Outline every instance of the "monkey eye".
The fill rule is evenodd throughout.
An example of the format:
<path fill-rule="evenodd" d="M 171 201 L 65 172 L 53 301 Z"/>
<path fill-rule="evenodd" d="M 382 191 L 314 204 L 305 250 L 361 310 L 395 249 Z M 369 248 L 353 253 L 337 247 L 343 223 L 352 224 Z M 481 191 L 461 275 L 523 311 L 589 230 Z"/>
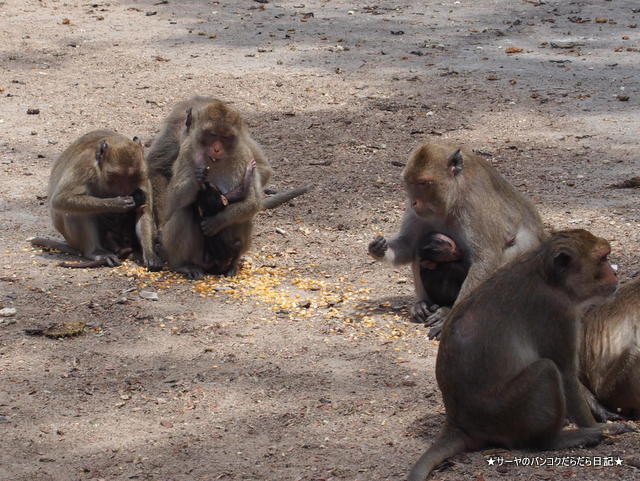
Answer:
<path fill-rule="evenodd" d="M 422 186 L 428 186 L 433 184 L 433 180 L 431 179 L 422 179 L 417 182 L 417 185 Z"/>
<path fill-rule="evenodd" d="M 608 255 L 610 254 L 606 254 L 599 259 L 600 264 L 605 264 L 603 263 L 609 262 L 609 260 Z"/>

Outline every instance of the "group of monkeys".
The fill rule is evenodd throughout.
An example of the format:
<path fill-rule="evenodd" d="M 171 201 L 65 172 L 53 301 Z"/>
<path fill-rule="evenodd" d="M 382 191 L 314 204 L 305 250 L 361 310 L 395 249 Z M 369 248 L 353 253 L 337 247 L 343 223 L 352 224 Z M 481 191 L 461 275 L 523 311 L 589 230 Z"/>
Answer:
<path fill-rule="evenodd" d="M 640 280 L 630 281 L 613 296 L 619 282 L 607 258 L 610 248 L 607 241 L 582 230 L 547 233 L 533 204 L 513 188 L 490 164 L 470 150 L 443 143 L 428 142 L 413 151 L 402 174 L 409 200 L 400 233 L 389 241 L 379 235 L 369 245 L 370 256 L 397 265 L 411 263 L 418 302 L 410 309 L 414 320 L 431 326 L 430 336 L 441 337 L 435 371 L 446 409 L 445 427 L 433 446 L 422 456 L 410 474 L 410 481 L 423 481 L 437 464 L 456 453 L 494 444 L 549 449 L 595 444 L 605 435 L 631 430 L 625 423 L 605 424 L 603 420 L 640 417 Z M 135 251 L 147 268 L 158 271 L 165 264 L 190 279 L 201 279 L 205 273 L 233 275 L 249 246 L 254 216 L 263 209 L 273 208 L 309 190 L 309 185 L 267 197 L 263 194 L 273 171 L 236 109 L 217 99 L 197 96 L 175 105 L 145 157 L 139 140 L 103 130 L 87 133 L 68 147 L 54 163 L 48 188 L 52 222 L 67 242 L 40 237 L 31 240 L 33 245 L 82 255 L 86 261 L 65 266 L 115 265 Z M 579 428 L 563 430 L 567 417 Z"/>
<path fill-rule="evenodd" d="M 370 256 L 397 265 L 411 263 L 418 302 L 411 309 L 414 320 L 432 326 L 429 336 L 440 337 L 435 373 L 446 410 L 445 425 L 436 441 L 421 457 L 410 473 L 409 481 L 423 481 L 436 465 L 458 452 L 494 445 L 556 449 L 597 444 L 605 434 L 616 434 L 634 430 L 625 423 L 606 424 L 607 419 L 640 418 L 640 278 L 630 282 L 618 290 L 618 277 L 607 259 L 611 249 L 607 241 L 581 229 L 547 233 L 533 204 L 517 191 L 487 162 L 471 151 L 447 144 L 425 143 L 412 153 L 403 173 L 408 202 L 400 233 L 388 241 L 379 235 L 369 245 Z M 577 425 L 577 429 L 563 430 L 567 417 Z"/>
<path fill-rule="evenodd" d="M 66 267 L 116 266 L 132 252 L 139 252 L 143 263 L 149 270 L 161 270 L 166 259 L 171 269 L 191 279 L 201 279 L 205 273 L 231 275 L 236 274 L 242 254 L 249 248 L 253 218 L 260 210 L 273 208 L 308 191 L 311 186 L 293 189 L 265 198 L 264 190 L 273 172 L 261 149 L 250 136 L 246 125 L 237 111 L 222 101 L 207 97 L 196 96 L 176 105 L 152 144 L 145 159 L 139 138 L 131 140 L 120 134 L 105 130 L 92 131 L 72 143 L 53 164 L 49 184 L 49 205 L 54 227 L 64 236 L 66 243 L 43 237 L 30 239 L 33 245 L 81 255 L 88 261 L 77 263 L 62 263 Z"/>

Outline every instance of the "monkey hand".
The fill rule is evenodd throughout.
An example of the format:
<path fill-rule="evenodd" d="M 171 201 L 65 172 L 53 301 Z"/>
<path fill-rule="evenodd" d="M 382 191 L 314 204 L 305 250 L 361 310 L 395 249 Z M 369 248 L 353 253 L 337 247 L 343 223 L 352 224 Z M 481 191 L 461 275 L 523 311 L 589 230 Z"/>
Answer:
<path fill-rule="evenodd" d="M 386 252 L 388 248 L 388 244 L 385 238 L 381 236 L 377 236 L 370 243 L 368 247 L 368 251 L 371 256 L 377 259 L 380 259 L 384 257 Z"/>
<path fill-rule="evenodd" d="M 201 222 L 201 227 L 202 231 L 205 236 L 210 237 L 214 236 L 222 230 L 223 226 L 219 220 L 219 216 L 215 216 L 209 217 L 204 218 Z"/>
<path fill-rule="evenodd" d="M 431 303 L 424 300 L 420 300 L 410 307 L 410 312 L 413 322 L 420 323 L 427 323 L 430 318 L 433 314 L 437 312 L 440 308 L 437 304 Z"/>
<path fill-rule="evenodd" d="M 126 212 L 131 210 L 136 207 L 136 203 L 133 196 L 120 196 L 109 199 L 111 207 L 112 207 L 114 212 Z"/>

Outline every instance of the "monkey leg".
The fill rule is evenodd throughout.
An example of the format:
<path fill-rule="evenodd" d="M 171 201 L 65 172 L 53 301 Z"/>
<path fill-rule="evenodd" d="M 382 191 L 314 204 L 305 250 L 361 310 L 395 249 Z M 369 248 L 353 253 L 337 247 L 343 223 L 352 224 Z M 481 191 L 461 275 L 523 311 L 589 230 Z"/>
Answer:
<path fill-rule="evenodd" d="M 566 411 L 563 385 L 561 375 L 555 363 L 548 359 L 539 359 L 531 364 L 503 385 L 491 386 L 487 395 L 479 394 L 471 407 L 461 414 L 459 421 L 462 429 L 473 439 L 490 443 L 495 443 L 509 447 L 543 447 L 552 446 L 562 429 L 565 419 Z"/>
<path fill-rule="evenodd" d="M 92 215 L 83 215 L 63 214 L 55 212 L 53 216 L 53 222 L 54 226 L 65 238 L 70 247 L 77 249 L 81 252 L 84 257 L 92 261 L 105 261 L 107 265 L 113 267 L 121 264 L 121 262 L 117 254 L 102 247 L 100 240 L 97 218 Z"/>
<path fill-rule="evenodd" d="M 163 263 L 159 256 L 157 255 L 154 244 L 155 236 L 155 226 L 151 210 L 145 207 L 141 207 L 141 213 L 135 225 L 135 230 L 136 236 L 141 247 L 143 262 L 146 268 L 151 271 L 158 271 L 162 269 Z"/>
<path fill-rule="evenodd" d="M 202 279 L 204 275 L 204 238 L 200 229 L 198 220 L 194 216 L 190 208 L 178 209 L 163 225 L 161 237 L 164 251 L 172 270 L 184 274 L 188 279 L 197 280 Z"/>
<path fill-rule="evenodd" d="M 602 401 L 608 406 L 612 408 L 619 409 L 623 416 L 633 419 L 640 419 L 640 362 L 627 359 L 632 353 L 626 353 L 619 356 L 626 361 L 627 366 L 626 370 L 626 376 L 619 373 L 612 373 L 610 378 L 615 379 L 615 384 L 612 388 L 611 392 Z"/>

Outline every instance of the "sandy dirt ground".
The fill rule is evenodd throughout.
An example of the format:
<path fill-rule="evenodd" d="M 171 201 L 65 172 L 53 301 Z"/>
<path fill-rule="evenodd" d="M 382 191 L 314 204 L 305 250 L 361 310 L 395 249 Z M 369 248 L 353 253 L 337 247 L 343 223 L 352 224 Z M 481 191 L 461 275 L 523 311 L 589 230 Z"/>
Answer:
<path fill-rule="evenodd" d="M 16 308 L 14 317 L 0 318 L 0 479 L 4 481 L 123 480 L 193 481 L 200 480 L 401 480 L 441 427 L 445 414 L 433 372 L 438 344 L 427 340 L 425 329 L 407 321 L 413 292 L 409 269 L 378 266 L 366 253 L 367 243 L 378 233 L 393 234 L 399 226 L 404 200 L 399 177 L 410 149 L 431 138 L 467 143 L 485 155 L 506 178 L 534 200 L 549 228 L 584 227 L 610 240 L 622 281 L 640 270 L 638 190 L 609 187 L 638 175 L 638 135 L 640 124 L 640 6 L 636 0 L 597 1 L 523 0 L 403 1 L 117 1 L 101 2 L 0 0 L 0 308 Z M 314 181 L 316 190 L 283 207 L 259 215 L 251 254 L 237 280 L 212 278 L 191 283 L 165 272 L 151 275 L 130 262 L 116 269 L 68 270 L 55 265 L 63 256 L 27 248 L 26 238 L 38 234 L 55 235 L 47 214 L 46 185 L 51 163 L 70 142 L 90 129 L 109 128 L 150 141 L 174 103 L 196 93 L 224 98 L 240 110 L 275 167 L 274 190 Z M 540 454 L 523 451 L 482 451 L 456 456 L 433 475 L 438 480 L 640 479 L 640 435 L 630 432 L 595 447 L 552 453 L 556 457 L 620 457 L 622 464 L 614 467 L 518 466 L 513 461 Z M 27 336 L 23 330 L 78 320 L 88 324 L 82 336 L 62 339 Z M 142 289 L 158 293 L 157 302 L 140 297 Z M 508 460 L 501 466 L 487 464 L 491 456 Z"/>

